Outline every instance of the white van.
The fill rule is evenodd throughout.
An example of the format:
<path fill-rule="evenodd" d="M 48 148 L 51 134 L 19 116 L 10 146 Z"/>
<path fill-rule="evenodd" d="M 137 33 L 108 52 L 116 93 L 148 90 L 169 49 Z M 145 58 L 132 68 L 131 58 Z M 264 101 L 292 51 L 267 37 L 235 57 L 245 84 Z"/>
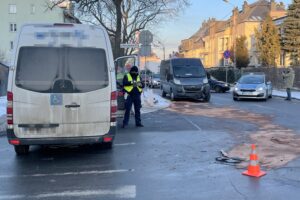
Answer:
<path fill-rule="evenodd" d="M 109 36 L 103 27 L 77 24 L 26 24 L 21 29 L 16 40 L 12 65 L 9 72 L 8 91 L 7 97 L 8 101 L 7 112 L 7 135 L 9 143 L 13 145 L 17 154 L 27 154 L 31 145 L 72 144 L 95 143 L 103 143 L 107 148 L 111 148 L 116 130 L 117 95 L 114 63 Z"/>

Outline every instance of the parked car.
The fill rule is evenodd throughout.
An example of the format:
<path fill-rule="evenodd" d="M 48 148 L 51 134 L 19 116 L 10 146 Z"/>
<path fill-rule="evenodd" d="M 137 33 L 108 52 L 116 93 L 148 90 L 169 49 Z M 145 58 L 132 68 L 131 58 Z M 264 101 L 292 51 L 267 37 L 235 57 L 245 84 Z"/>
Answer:
<path fill-rule="evenodd" d="M 150 80 L 150 75 L 149 75 L 145 73 L 140 73 L 141 78 L 143 82 L 145 82 L 146 85 L 149 86 Z"/>
<path fill-rule="evenodd" d="M 266 80 L 266 77 L 264 73 L 250 73 L 242 76 L 235 85 L 233 93 L 233 100 L 248 99 L 262 99 L 267 100 L 267 99 L 272 97 L 272 86 L 271 82 Z"/>
<path fill-rule="evenodd" d="M 230 87 L 228 83 L 224 82 L 218 80 L 212 76 L 208 74 L 208 79 L 210 86 L 211 89 L 218 93 L 224 93 L 230 90 Z"/>
<path fill-rule="evenodd" d="M 160 70 L 161 84 L 162 96 L 164 97 L 169 93 L 171 100 L 175 100 L 178 98 L 190 98 L 199 99 L 209 103 L 210 99 L 210 88 L 205 70 L 200 59 L 188 58 L 173 58 L 169 60 L 165 60 L 161 62 Z"/>
<path fill-rule="evenodd" d="M 150 77 L 149 86 L 153 88 L 161 86 L 160 85 L 160 74 L 152 74 Z"/>
<path fill-rule="evenodd" d="M 28 154 L 30 145 L 48 145 L 98 143 L 103 143 L 105 147 L 111 148 L 116 130 L 117 93 L 112 50 L 109 37 L 105 29 L 101 27 L 79 24 L 52 24 L 27 24 L 23 25 L 16 40 L 12 65 L 9 74 L 9 82 L 7 90 L 7 134 L 8 142 L 14 146 L 16 154 Z"/>

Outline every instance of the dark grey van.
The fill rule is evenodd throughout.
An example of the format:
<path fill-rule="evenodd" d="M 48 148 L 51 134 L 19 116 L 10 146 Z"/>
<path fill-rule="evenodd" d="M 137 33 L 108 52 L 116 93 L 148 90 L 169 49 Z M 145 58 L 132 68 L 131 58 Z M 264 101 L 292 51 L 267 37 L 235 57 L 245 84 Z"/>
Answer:
<path fill-rule="evenodd" d="M 174 59 L 166 60 L 162 61 L 160 67 L 162 96 L 164 97 L 169 93 L 171 100 L 175 100 L 179 98 L 188 98 L 199 99 L 208 102 L 210 99 L 210 88 L 207 77 L 206 72 L 200 60 L 201 59 L 187 58 L 172 58 Z"/>

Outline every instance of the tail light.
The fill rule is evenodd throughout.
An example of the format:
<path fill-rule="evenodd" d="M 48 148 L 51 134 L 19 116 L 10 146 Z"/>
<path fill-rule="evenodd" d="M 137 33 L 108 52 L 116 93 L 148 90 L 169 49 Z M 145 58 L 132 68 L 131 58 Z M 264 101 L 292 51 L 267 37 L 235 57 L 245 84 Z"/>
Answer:
<path fill-rule="evenodd" d="M 7 92 L 7 122 L 8 128 L 12 128 L 13 122 L 13 93 L 11 92 Z"/>
<path fill-rule="evenodd" d="M 117 101 L 118 93 L 115 91 L 111 93 L 111 113 L 110 122 L 116 122 L 116 119 L 117 115 L 116 117 L 117 111 Z"/>

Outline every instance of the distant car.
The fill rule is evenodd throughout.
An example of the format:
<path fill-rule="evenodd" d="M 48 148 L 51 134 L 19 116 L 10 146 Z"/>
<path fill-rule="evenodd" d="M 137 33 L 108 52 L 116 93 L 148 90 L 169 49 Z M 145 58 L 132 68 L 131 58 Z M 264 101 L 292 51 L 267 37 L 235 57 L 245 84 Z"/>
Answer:
<path fill-rule="evenodd" d="M 218 93 L 224 93 L 230 90 L 230 87 L 228 83 L 224 82 L 218 80 L 212 76 L 210 76 L 208 80 L 210 85 L 211 89 Z"/>
<path fill-rule="evenodd" d="M 268 81 L 267 83 L 265 74 L 261 73 L 251 73 L 243 75 L 240 79 L 239 79 L 234 88 L 233 95 L 233 100 L 238 101 L 236 100 L 245 99 L 260 99 L 267 100 L 267 99 L 272 97 L 272 85 L 270 81 Z"/>
<path fill-rule="evenodd" d="M 140 75 L 142 80 L 146 83 L 147 87 L 149 84 L 150 80 L 150 76 L 148 74 L 142 73 Z"/>
<path fill-rule="evenodd" d="M 160 74 L 153 74 L 150 76 L 149 85 L 149 86 L 153 88 L 161 86 L 160 85 Z"/>

